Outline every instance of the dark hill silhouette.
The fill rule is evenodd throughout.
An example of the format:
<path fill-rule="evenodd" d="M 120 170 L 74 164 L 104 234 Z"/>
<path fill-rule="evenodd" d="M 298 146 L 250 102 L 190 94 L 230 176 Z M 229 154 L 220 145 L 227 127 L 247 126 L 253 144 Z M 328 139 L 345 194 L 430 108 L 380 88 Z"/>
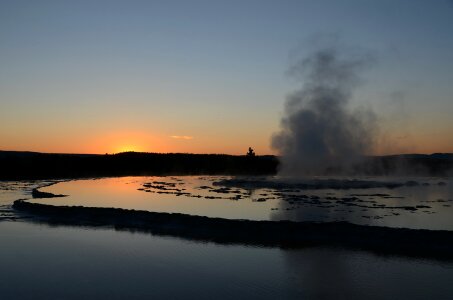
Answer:
<path fill-rule="evenodd" d="M 128 152 L 110 155 L 84 154 L 57 154 L 30 152 L 0 151 L 0 179 L 5 180 L 59 178 L 74 178 L 112 176 L 170 175 L 273 175 L 277 173 L 279 164 L 278 157 L 269 155 L 263 156 L 213 154 L 155 153 L 144 153 Z M 354 166 L 352 170 L 353 174 L 362 175 L 394 175 L 449 176 L 453 167 L 453 154 L 445 154 L 437 153 L 432 155 L 414 154 L 367 157 L 362 163 Z M 338 169 L 326 170 L 325 174 L 337 174 Z"/>
<path fill-rule="evenodd" d="M 148 153 L 127 152 L 109 155 L 73 154 L 55 154 L 28 152 L 0 151 L 0 179 L 29 179 L 95 177 L 101 176 L 164 175 L 176 174 L 183 175 L 192 175 L 242 174 L 247 175 L 276 174 L 278 162 L 275 156 L 238 156 L 219 154 Z"/>

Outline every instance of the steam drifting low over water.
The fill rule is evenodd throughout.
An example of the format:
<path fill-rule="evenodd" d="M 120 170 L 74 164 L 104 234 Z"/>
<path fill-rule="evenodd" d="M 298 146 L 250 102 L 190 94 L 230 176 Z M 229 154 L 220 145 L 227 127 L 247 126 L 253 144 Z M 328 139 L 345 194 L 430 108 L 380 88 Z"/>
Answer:
<path fill-rule="evenodd" d="M 354 90 L 360 81 L 359 73 L 375 60 L 367 53 L 350 54 L 344 53 L 338 47 L 328 46 L 317 50 L 294 65 L 290 71 L 292 75 L 301 80 L 303 86 L 288 97 L 285 109 L 285 114 L 281 122 L 281 131 L 272 137 L 272 147 L 277 150 L 281 158 L 282 167 L 279 174 L 294 176 L 323 174 L 332 169 L 344 172 L 353 164 L 359 162 L 362 157 L 372 151 L 377 124 L 375 115 L 371 110 L 357 109 L 352 109 L 349 104 Z"/>

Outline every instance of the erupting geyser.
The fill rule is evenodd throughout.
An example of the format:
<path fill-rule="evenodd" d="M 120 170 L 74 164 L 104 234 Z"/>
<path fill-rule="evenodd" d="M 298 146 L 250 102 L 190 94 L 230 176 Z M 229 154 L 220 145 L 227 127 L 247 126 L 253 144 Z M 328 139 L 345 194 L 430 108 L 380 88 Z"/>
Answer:
<path fill-rule="evenodd" d="M 360 81 L 358 73 L 372 62 L 373 58 L 366 53 L 352 54 L 346 55 L 336 47 L 325 47 L 314 52 L 294 65 L 290 73 L 302 81 L 302 87 L 289 96 L 286 103 L 285 114 L 281 121 L 281 131 L 272 137 L 272 147 L 276 149 L 281 158 L 281 167 L 280 174 L 288 176 L 319 175 L 336 172 L 341 173 L 348 173 L 352 166 L 373 150 L 376 125 L 376 118 L 374 113 L 370 110 L 359 108 L 354 109 L 350 107 L 350 100 L 354 89 Z"/>

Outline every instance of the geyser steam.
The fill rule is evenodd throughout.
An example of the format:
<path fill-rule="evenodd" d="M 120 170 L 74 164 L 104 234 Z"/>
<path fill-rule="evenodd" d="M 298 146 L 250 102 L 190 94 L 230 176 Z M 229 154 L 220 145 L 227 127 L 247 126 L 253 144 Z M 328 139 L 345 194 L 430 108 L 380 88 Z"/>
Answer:
<path fill-rule="evenodd" d="M 281 158 L 281 167 L 280 174 L 290 176 L 313 175 L 319 175 L 336 172 L 347 172 L 351 170 L 351 166 L 371 151 L 373 147 L 376 125 L 374 113 L 370 110 L 360 109 L 351 109 L 350 104 L 352 93 L 360 81 L 359 72 L 375 60 L 367 53 L 344 55 L 337 47 L 323 47 L 298 62 L 291 69 L 289 73 L 302 81 L 302 87 L 288 97 L 285 109 L 285 114 L 281 121 L 281 131 L 272 137 L 272 147 L 277 150 Z"/>

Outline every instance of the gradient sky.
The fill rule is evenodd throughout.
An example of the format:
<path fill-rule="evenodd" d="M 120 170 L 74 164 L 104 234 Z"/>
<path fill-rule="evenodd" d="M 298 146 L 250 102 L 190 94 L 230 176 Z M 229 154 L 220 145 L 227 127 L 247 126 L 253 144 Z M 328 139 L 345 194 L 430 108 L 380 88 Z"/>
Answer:
<path fill-rule="evenodd" d="M 344 44 L 360 47 L 373 52 L 377 58 L 375 66 L 364 74 L 364 81 L 355 94 L 353 102 L 373 108 L 379 115 L 382 136 L 377 153 L 409 153 L 453 152 L 453 1 L 439 0 L 273 1 L 137 1 L 131 0 L 49 1 L 0 0 L 0 149 L 79 153 L 109 153 L 130 150 L 156 152 L 184 152 L 244 154 L 249 146 L 253 146 L 258 154 L 270 154 L 270 136 L 278 130 L 286 96 L 301 85 L 285 75 L 292 61 L 311 49 L 310 39 L 319 34 L 337 34 Z"/>

